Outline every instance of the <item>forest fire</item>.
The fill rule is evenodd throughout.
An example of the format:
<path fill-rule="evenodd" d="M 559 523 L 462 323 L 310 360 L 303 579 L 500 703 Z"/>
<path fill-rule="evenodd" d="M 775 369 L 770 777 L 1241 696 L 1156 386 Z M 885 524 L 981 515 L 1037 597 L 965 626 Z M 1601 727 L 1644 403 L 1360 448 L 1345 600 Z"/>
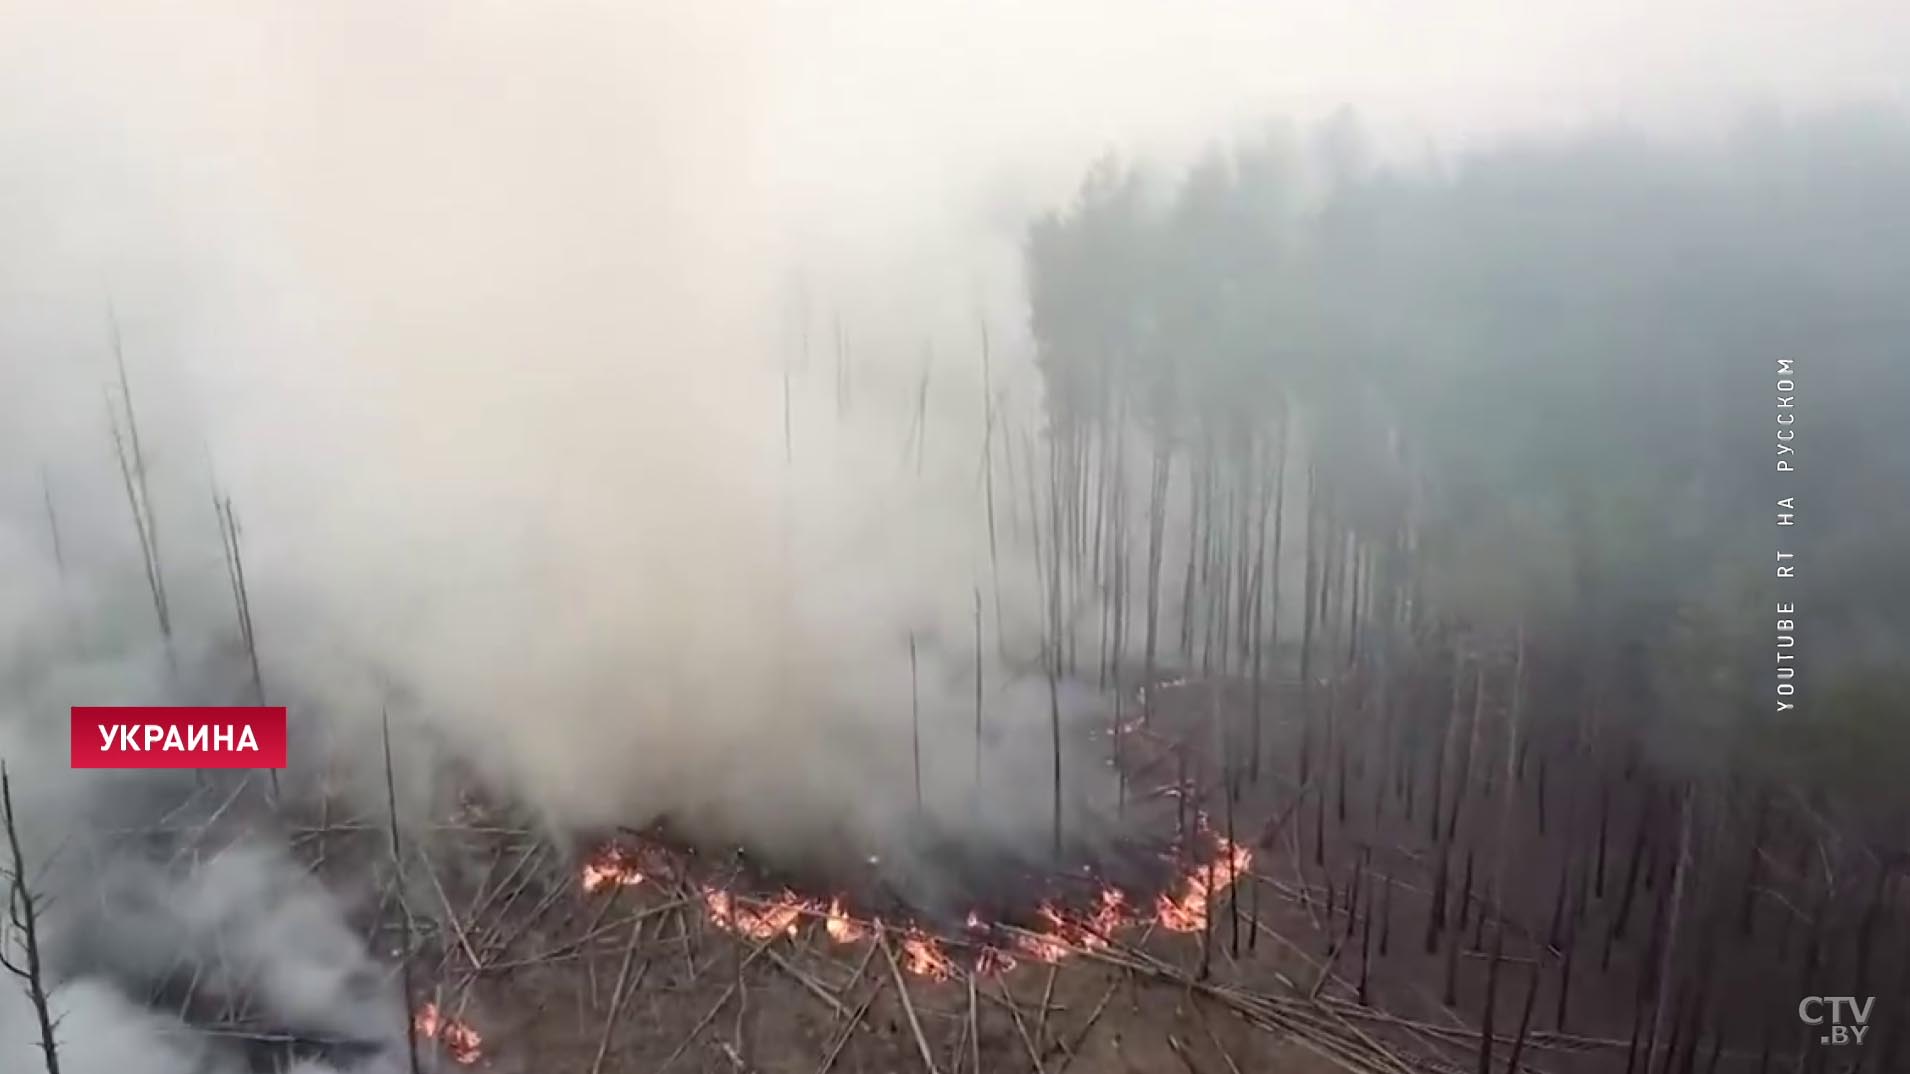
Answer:
<path fill-rule="evenodd" d="M 910 927 L 903 933 L 900 943 L 903 952 L 902 967 L 910 973 L 936 980 L 946 980 L 955 976 L 956 968 L 944 952 L 940 943 L 916 927 Z"/>
<path fill-rule="evenodd" d="M 1207 928 L 1210 905 L 1250 867 L 1253 855 L 1252 849 L 1216 836 L 1218 851 L 1214 858 L 1190 870 L 1182 880 L 1183 893 L 1177 898 L 1162 894 L 1157 901 L 1156 917 L 1162 927 L 1175 932 L 1199 932 Z M 1205 815 L 1200 817 L 1200 828 L 1206 829 Z"/>
<path fill-rule="evenodd" d="M 590 861 L 584 865 L 582 880 L 585 893 L 593 892 L 606 885 L 632 886 L 639 885 L 647 878 L 637 863 L 634 855 L 612 844 L 604 848 Z"/>
<path fill-rule="evenodd" d="M 419 1008 L 414 1018 L 413 1029 L 416 1036 L 429 1040 L 436 1040 L 453 1060 L 460 1065 L 474 1065 L 482 1056 L 482 1036 L 474 1029 L 460 1021 L 444 1016 L 436 1003 L 426 1003 Z"/>
<path fill-rule="evenodd" d="M 702 896 L 710 922 L 726 930 L 761 942 L 783 933 L 793 936 L 798 932 L 798 923 L 805 915 L 815 912 L 812 903 L 785 892 L 778 899 L 759 909 L 752 909 L 736 905 L 738 900 L 720 888 L 704 887 Z"/>
<path fill-rule="evenodd" d="M 1091 911 L 1072 911 L 1050 900 L 1038 905 L 1039 928 L 995 929 L 975 911 L 966 916 L 969 938 L 947 941 L 974 950 L 974 973 L 985 975 L 1005 973 L 1017 965 L 1013 953 L 1044 963 L 1058 963 L 1082 951 L 1107 947 L 1118 932 L 1155 923 L 1174 933 L 1195 933 L 1207 928 L 1211 905 L 1250 868 L 1254 851 L 1214 832 L 1205 814 L 1195 814 L 1195 837 L 1208 849 L 1144 910 L 1126 892 L 1110 886 L 1100 890 Z M 843 945 L 857 943 L 876 931 L 896 937 L 903 968 L 914 975 L 943 981 L 958 972 L 945 944 L 916 924 L 898 926 L 850 915 L 840 895 L 827 900 L 805 898 L 787 890 L 770 899 L 751 898 L 705 882 L 695 886 L 710 924 L 760 943 L 782 935 L 797 936 L 805 920 L 820 920 L 830 941 Z M 656 875 L 684 876 L 683 866 L 664 847 L 648 845 L 639 849 L 607 844 L 582 866 L 581 881 L 585 893 L 613 886 L 637 886 Z M 992 936 L 1006 934 L 1006 945 L 992 941 Z"/>
<path fill-rule="evenodd" d="M 839 898 L 831 901 L 825 924 L 828 935 L 838 944 L 847 944 L 857 942 L 869 931 L 847 915 Z"/>

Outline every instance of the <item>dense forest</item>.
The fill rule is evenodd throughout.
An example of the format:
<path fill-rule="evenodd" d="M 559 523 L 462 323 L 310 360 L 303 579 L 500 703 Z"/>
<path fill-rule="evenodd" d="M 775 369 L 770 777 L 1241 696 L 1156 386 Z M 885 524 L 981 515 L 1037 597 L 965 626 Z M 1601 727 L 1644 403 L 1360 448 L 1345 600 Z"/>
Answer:
<path fill-rule="evenodd" d="M 1592 708 L 1706 771 L 1781 764 L 1812 785 L 1889 789 L 1892 713 L 1910 590 L 1900 562 L 1910 450 L 1894 434 L 1910 400 L 1910 316 L 1900 287 L 1910 276 L 1910 215 L 1890 193 L 1910 181 L 1910 129 L 1894 114 L 1858 113 L 1746 123 L 1723 145 L 1673 150 L 1619 132 L 1507 145 L 1432 172 L 1365 165 L 1356 122 L 1342 118 L 1322 132 L 1328 192 L 1290 136 L 1211 155 L 1175 184 L 1107 159 L 1089 175 L 1075 204 L 1036 223 L 1027 242 L 1031 304 L 1051 419 L 1069 473 L 1085 473 L 1138 444 L 1157 472 L 1128 467 L 1138 512 L 1149 495 L 1192 504 L 1201 524 L 1267 529 L 1273 488 L 1285 481 L 1289 550 L 1323 535 L 1322 569 L 1364 583 L 1363 609 L 1411 623 L 1413 637 L 1460 630 L 1474 646 L 1509 649 L 1522 629 L 1533 661 L 1537 719 L 1582 720 Z M 1792 713 L 1775 712 L 1776 549 L 1802 560 L 1807 679 Z M 1799 524 L 1777 528 L 1778 360 L 1798 369 Z M 1133 588 L 1179 591 L 1170 563 Z"/>
<path fill-rule="evenodd" d="M 1614 129 L 1502 144 L 1435 165 L 1380 164 L 1353 118 L 1213 152 L 1181 176 L 1103 159 L 1071 204 L 1033 223 L 1025 246 L 1031 314 L 1053 443 L 1056 618 L 1100 608 L 1102 676 L 1151 684 L 1183 665 L 1247 683 L 1229 779 L 1256 784 L 1271 770 L 1318 795 L 1310 856 L 1333 876 L 1338 829 L 1356 857 L 1390 841 L 1385 802 L 1431 801 L 1434 818 L 1416 855 L 1432 876 L 1428 952 L 1480 890 L 1505 919 L 1521 916 L 1506 857 L 1541 879 L 1525 900 L 1564 982 L 1581 920 L 1601 905 L 1605 964 L 1633 918 L 1634 887 L 1660 881 L 1632 1028 L 1647 1069 L 1693 1069 L 1699 1047 L 1759 1019 L 1707 1014 L 1729 974 L 1770 984 L 1753 1003 L 1785 1003 L 1827 981 L 1873 992 L 1893 934 L 1910 805 L 1898 773 L 1910 750 L 1906 676 L 1910 454 L 1899 429 L 1909 411 L 1910 125 L 1890 111 L 1749 118 L 1714 143 L 1669 145 Z M 1719 969 L 1721 936 L 1754 933 L 1767 912 L 1782 921 L 1758 968 Z M 1274 680 L 1299 683 L 1298 713 L 1273 711 Z M 1471 787 L 1488 799 L 1503 772 L 1503 808 L 1460 811 Z M 1276 749 L 1270 726 L 1297 715 L 1299 739 Z M 1446 1003 L 1455 1002 L 1456 953 L 1446 969 Z"/>

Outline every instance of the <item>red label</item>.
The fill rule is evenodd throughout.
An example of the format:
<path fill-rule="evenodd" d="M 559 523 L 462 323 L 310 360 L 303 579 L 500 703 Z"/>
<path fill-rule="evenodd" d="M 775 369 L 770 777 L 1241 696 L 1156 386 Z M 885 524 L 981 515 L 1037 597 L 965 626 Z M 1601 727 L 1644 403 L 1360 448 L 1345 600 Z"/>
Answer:
<path fill-rule="evenodd" d="M 71 711 L 71 759 L 73 768 L 156 769 L 203 768 L 250 769 L 255 768 L 284 769 L 287 764 L 287 720 L 285 707 L 75 707 Z"/>

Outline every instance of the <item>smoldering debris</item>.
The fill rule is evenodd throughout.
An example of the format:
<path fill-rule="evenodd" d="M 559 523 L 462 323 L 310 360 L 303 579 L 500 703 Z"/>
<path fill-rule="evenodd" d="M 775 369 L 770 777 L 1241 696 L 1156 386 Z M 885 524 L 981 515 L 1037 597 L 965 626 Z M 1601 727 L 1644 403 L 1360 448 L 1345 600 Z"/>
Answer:
<path fill-rule="evenodd" d="M 404 1006 L 386 971 L 374 962 L 361 937 L 347 926 L 335 897 L 275 848 L 241 845 L 219 850 L 201 861 L 141 859 L 122 855 L 103 865 L 93 884 L 71 888 L 46 901 L 42 925 L 63 1069 L 88 1074 L 203 1072 L 229 1074 L 285 1069 L 294 1063 L 311 1072 L 395 1072 L 403 1068 Z M 0 1054 L 8 1057 L 7 1069 L 32 1069 L 38 1040 L 24 990 L 7 989 L 0 1011 Z"/>
<path fill-rule="evenodd" d="M 107 979 L 129 994 L 154 997 L 154 1005 L 184 1011 L 189 1022 L 203 1023 L 227 1011 L 237 1025 L 314 1042 L 333 1042 L 341 1052 L 374 1050 L 403 1035 L 402 1002 L 366 951 L 362 938 L 345 926 L 333 896 L 282 853 L 259 846 L 233 846 L 190 865 L 144 861 L 107 862 L 87 897 L 75 900 L 58 926 L 55 961 L 69 976 Z"/>

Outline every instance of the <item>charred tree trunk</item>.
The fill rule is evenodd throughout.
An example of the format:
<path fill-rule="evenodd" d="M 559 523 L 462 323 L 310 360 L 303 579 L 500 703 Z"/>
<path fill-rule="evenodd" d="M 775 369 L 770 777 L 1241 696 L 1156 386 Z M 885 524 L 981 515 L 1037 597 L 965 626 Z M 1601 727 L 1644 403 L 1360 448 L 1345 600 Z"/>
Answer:
<path fill-rule="evenodd" d="M 1143 723 L 1151 723 L 1156 692 L 1160 588 L 1166 503 L 1171 473 L 1171 457 L 1167 443 L 1163 437 L 1156 442 L 1150 487 L 1149 529 L 1143 683 Z"/>
<path fill-rule="evenodd" d="M 1315 626 L 1316 590 L 1319 572 L 1318 536 L 1316 523 L 1318 512 L 1316 474 L 1314 465 L 1309 460 L 1306 493 L 1307 504 L 1303 590 L 1303 617 L 1299 656 L 1301 741 L 1298 759 L 1300 783 L 1303 789 L 1309 784 L 1311 775 L 1312 720 L 1311 703 L 1313 683 L 1311 665 Z"/>
<path fill-rule="evenodd" d="M 1430 836 L 1436 857 L 1436 872 L 1425 939 L 1425 949 L 1428 954 L 1436 952 L 1447 912 L 1449 878 L 1451 857 L 1445 827 L 1440 823 L 1442 790 L 1445 756 L 1452 748 L 1450 740 L 1458 723 L 1458 714 L 1464 678 L 1463 656 L 1455 652 L 1453 660 L 1451 704 L 1435 742 L 1432 803 L 1429 811 L 1432 819 Z"/>
<path fill-rule="evenodd" d="M 9 860 L 7 875 L 7 929 L 20 937 L 20 962 L 13 961 L 4 942 L 0 942 L 0 966 L 19 978 L 33 1010 L 40 1041 L 39 1045 L 47 1074 L 61 1074 L 56 1029 L 58 1019 L 53 1015 L 42 957 L 39 926 L 39 915 L 44 901 L 31 890 L 11 789 L 10 775 L 4 761 L 0 761 L 0 819 L 4 824 Z"/>

